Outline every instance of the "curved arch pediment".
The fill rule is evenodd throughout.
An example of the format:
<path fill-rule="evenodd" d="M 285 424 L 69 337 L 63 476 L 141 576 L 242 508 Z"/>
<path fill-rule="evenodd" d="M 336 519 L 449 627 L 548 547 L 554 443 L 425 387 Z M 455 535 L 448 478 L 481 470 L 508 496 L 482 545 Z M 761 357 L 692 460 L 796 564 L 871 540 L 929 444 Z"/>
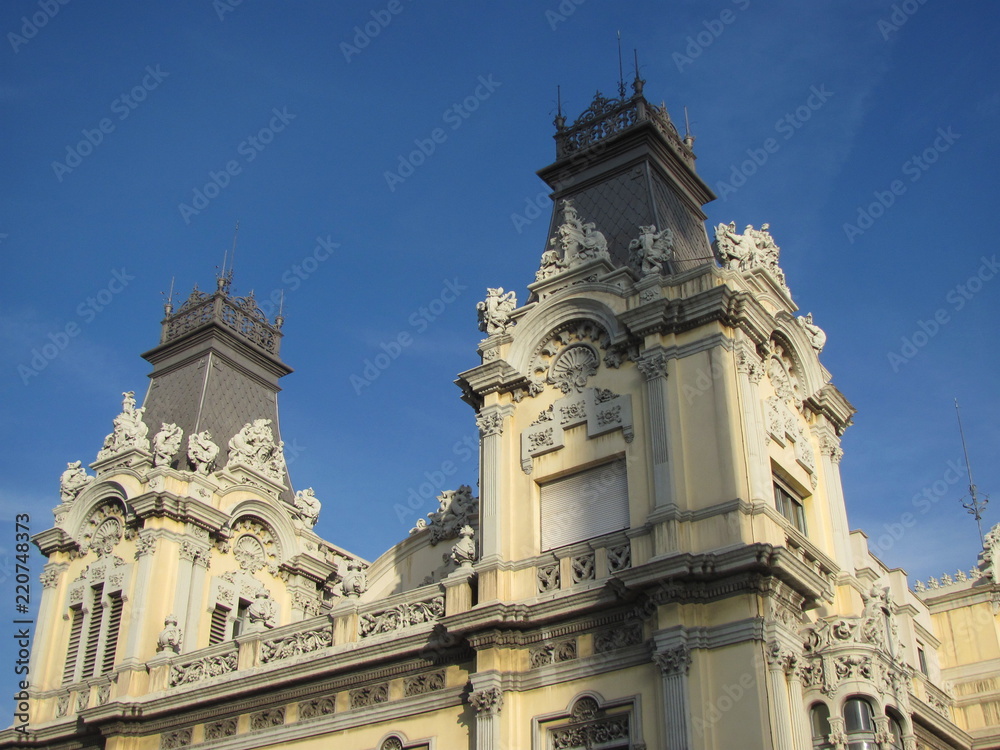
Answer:
<path fill-rule="evenodd" d="M 620 323 L 614 310 L 600 299 L 573 296 L 534 309 L 513 329 L 514 340 L 506 358 L 507 362 L 518 371 L 531 377 L 534 360 L 552 334 L 576 322 L 597 326 L 601 331 L 605 348 L 623 343 L 627 338 L 628 332 Z"/>

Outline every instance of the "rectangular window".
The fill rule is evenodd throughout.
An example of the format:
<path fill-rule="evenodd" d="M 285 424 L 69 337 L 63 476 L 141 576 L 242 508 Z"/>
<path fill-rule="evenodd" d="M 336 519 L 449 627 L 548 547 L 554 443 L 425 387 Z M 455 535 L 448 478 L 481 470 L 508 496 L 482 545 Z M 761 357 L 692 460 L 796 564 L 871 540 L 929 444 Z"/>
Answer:
<path fill-rule="evenodd" d="M 774 482 L 774 494 L 776 509 L 798 530 L 805 535 L 806 529 L 804 510 L 802 501 L 797 497 L 788 489 L 784 485 Z"/>
<path fill-rule="evenodd" d="M 541 550 L 547 551 L 629 527 L 628 490 L 625 460 L 618 460 L 540 485 L 541 525 Z"/>
<path fill-rule="evenodd" d="M 233 628 L 232 637 L 235 638 L 245 631 L 249 623 L 248 612 L 250 606 L 250 602 L 241 598 L 239 602 L 236 619 L 233 624 Z"/>
<path fill-rule="evenodd" d="M 83 679 L 93 676 L 95 667 L 103 617 L 103 583 L 92 588 L 92 604 L 90 610 L 81 676 Z"/>
<path fill-rule="evenodd" d="M 928 675 L 928 671 L 925 653 L 923 647 L 918 644 L 917 650 L 918 662 L 920 671 L 925 675 Z"/>
<path fill-rule="evenodd" d="M 111 597 L 111 604 L 108 614 L 108 619 L 106 627 L 106 635 L 101 670 L 102 675 L 113 670 L 117 648 L 123 608 L 123 600 L 120 592 L 115 592 Z"/>
<path fill-rule="evenodd" d="M 71 622 L 70 627 L 70 633 L 63 676 L 63 684 L 73 683 L 74 679 L 82 634 L 84 615 L 82 608 L 80 605 L 71 608 L 70 613 Z"/>
<path fill-rule="evenodd" d="M 215 645 L 226 640 L 226 632 L 227 620 L 230 609 L 221 605 L 216 605 L 211 618 L 209 645 Z"/>

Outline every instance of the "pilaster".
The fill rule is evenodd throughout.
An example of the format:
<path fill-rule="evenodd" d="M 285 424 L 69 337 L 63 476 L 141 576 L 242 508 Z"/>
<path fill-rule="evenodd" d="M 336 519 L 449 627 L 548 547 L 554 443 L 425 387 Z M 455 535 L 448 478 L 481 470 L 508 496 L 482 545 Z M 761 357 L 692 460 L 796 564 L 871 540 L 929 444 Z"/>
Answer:
<path fill-rule="evenodd" d="M 785 676 L 791 666 L 792 656 L 790 651 L 778 642 L 770 642 L 767 647 L 768 692 L 770 700 L 771 712 L 772 739 L 775 750 L 795 750 L 788 682 Z"/>
<path fill-rule="evenodd" d="M 688 677 L 692 659 L 690 650 L 686 644 L 677 640 L 676 635 L 668 640 L 665 634 L 654 634 L 655 648 L 652 659 L 661 670 L 663 696 L 663 734 L 666 750 L 691 750 L 693 743 L 689 718 L 690 714 Z"/>
<path fill-rule="evenodd" d="M 513 406 L 492 405 L 483 409 L 477 418 L 477 424 L 480 434 L 480 513 L 481 562 L 491 564 L 503 559 L 502 542 L 503 521 L 501 511 L 501 481 L 502 437 L 506 418 L 513 413 Z"/>
<path fill-rule="evenodd" d="M 499 750 L 503 747 L 500 717 L 504 702 L 503 690 L 500 686 L 500 676 L 496 673 L 488 673 L 474 676 L 473 681 L 474 690 L 469 694 L 468 700 L 476 713 L 475 750 Z"/>
<path fill-rule="evenodd" d="M 645 399 L 647 406 L 646 418 L 653 472 L 653 482 L 654 508 L 659 509 L 671 504 L 673 499 L 671 469 L 669 458 L 668 416 L 666 390 L 668 359 L 662 349 L 656 348 L 648 350 L 636 363 L 645 380 Z"/>
<path fill-rule="evenodd" d="M 759 384 L 763 375 L 763 363 L 749 344 L 745 342 L 742 346 L 736 350 L 736 362 L 739 386 L 739 393 L 744 429 L 743 437 L 747 452 L 750 500 L 756 502 L 767 503 L 771 498 L 771 475 L 768 454 L 764 437 L 764 424 L 759 391 Z"/>

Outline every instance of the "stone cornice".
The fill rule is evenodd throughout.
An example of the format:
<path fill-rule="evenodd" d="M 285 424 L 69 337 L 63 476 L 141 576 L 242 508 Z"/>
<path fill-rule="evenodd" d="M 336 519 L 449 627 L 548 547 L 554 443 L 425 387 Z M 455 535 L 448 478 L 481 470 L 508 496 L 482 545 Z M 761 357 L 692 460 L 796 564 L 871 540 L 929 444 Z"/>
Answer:
<path fill-rule="evenodd" d="M 229 515 L 199 500 L 188 497 L 181 497 L 166 491 L 149 492 L 129 500 L 129 504 L 132 508 L 137 518 L 144 519 L 150 517 L 166 517 L 179 521 L 193 523 L 206 529 L 216 531 L 222 528 L 230 519 Z"/>
<path fill-rule="evenodd" d="M 64 552 L 71 553 L 79 549 L 79 544 L 66 532 L 62 528 L 54 527 L 38 533 L 33 536 L 32 540 L 44 556 L 48 557 L 56 552 Z"/>

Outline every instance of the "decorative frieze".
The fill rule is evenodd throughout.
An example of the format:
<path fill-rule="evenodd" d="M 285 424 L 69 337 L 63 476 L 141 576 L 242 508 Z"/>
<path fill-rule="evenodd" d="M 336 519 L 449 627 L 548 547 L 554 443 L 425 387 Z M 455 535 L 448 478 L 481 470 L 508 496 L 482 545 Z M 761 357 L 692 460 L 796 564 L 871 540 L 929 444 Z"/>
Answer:
<path fill-rule="evenodd" d="M 334 696 L 328 696 L 321 698 L 313 699 L 298 703 L 298 716 L 300 720 L 310 719 L 335 713 L 336 707 L 336 702 Z"/>
<path fill-rule="evenodd" d="M 627 569 L 631 567 L 631 545 L 628 543 L 625 544 L 607 548 L 607 559 L 608 569 L 610 573 L 615 573 Z"/>
<path fill-rule="evenodd" d="M 60 577 L 60 572 L 56 569 L 49 569 L 43 571 L 40 577 L 40 580 L 44 588 L 55 588 L 58 584 Z"/>
<path fill-rule="evenodd" d="M 572 726 L 550 730 L 550 736 L 553 750 L 569 750 L 573 748 L 594 747 L 600 747 L 615 741 L 629 742 L 629 714 L 623 714 L 589 722 L 581 726 Z"/>
<path fill-rule="evenodd" d="M 392 632 L 406 627 L 436 621 L 445 615 L 444 596 L 439 595 L 430 600 L 407 603 L 403 603 L 391 608 L 374 612 L 362 614 L 359 619 L 359 637 L 363 638 L 382 633 Z"/>
<path fill-rule="evenodd" d="M 601 631 L 594 634 L 594 653 L 604 653 L 640 644 L 643 639 L 642 625 L 634 623 L 629 625 Z"/>
<path fill-rule="evenodd" d="M 238 653 L 234 652 L 222 655 L 205 657 L 185 664 L 171 666 L 170 687 L 192 683 L 236 671 L 238 663 Z"/>
<path fill-rule="evenodd" d="M 381 683 L 352 690 L 349 693 L 349 704 L 352 709 L 362 708 L 381 703 L 387 702 L 389 696 L 388 687 L 388 683 Z"/>
<path fill-rule="evenodd" d="M 552 664 L 573 660 L 577 658 L 577 643 L 575 638 L 544 643 L 529 649 L 529 664 L 532 669 Z"/>
<path fill-rule="evenodd" d="M 565 446 L 564 431 L 580 424 L 586 424 L 586 434 L 588 439 L 621 429 L 626 442 L 631 442 L 634 437 L 634 431 L 630 395 L 617 395 L 606 389 L 587 388 L 580 392 L 557 400 L 537 417 L 521 434 L 521 462 L 523 472 L 530 474 L 533 468 L 532 462 L 535 457 L 561 449 Z"/>
<path fill-rule="evenodd" d="M 557 562 L 545 565 L 542 565 L 537 568 L 537 585 L 539 593 L 545 593 L 560 589 L 560 564 Z"/>
<path fill-rule="evenodd" d="M 56 707 L 56 717 L 61 718 L 67 716 L 69 711 L 71 697 L 69 693 L 64 693 L 58 697 Z"/>
<path fill-rule="evenodd" d="M 594 580 L 595 576 L 595 553 L 591 553 L 583 555 L 571 557 L 571 562 L 572 582 L 575 584 L 590 580 Z"/>
<path fill-rule="evenodd" d="M 406 677 L 403 680 L 403 691 L 404 697 L 409 697 L 423 694 L 434 691 L 443 689 L 445 686 L 445 673 L 442 669 L 438 671 L 432 672 Z"/>
<path fill-rule="evenodd" d="M 294 633 L 280 638 L 265 640 L 261 645 L 260 659 L 263 664 L 314 652 L 331 646 L 333 642 L 333 636 L 328 626 L 316 629 Z"/>
<path fill-rule="evenodd" d="M 161 750 L 176 750 L 177 748 L 186 747 L 192 744 L 193 727 L 162 733 L 160 740 L 160 746 Z"/>
<path fill-rule="evenodd" d="M 217 740 L 236 735 L 237 733 L 237 718 L 228 718 L 218 721 L 206 723 L 204 729 L 204 736 L 206 741 Z"/>
<path fill-rule="evenodd" d="M 285 707 L 277 707 L 250 714 L 250 727 L 251 731 L 258 731 L 285 724 Z"/>

